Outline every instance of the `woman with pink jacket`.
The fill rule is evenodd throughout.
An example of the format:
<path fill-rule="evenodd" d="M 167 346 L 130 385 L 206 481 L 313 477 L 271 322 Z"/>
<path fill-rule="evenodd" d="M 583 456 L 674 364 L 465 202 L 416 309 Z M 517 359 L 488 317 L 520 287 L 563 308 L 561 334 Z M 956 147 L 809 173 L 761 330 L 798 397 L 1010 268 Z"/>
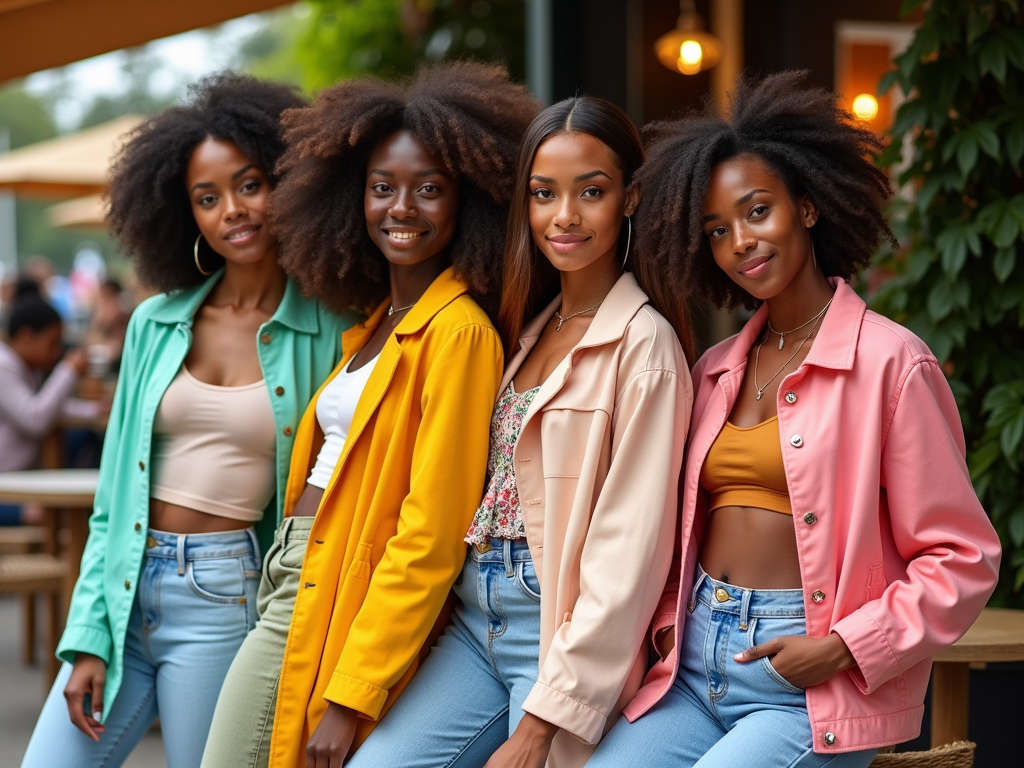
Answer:
<path fill-rule="evenodd" d="M 499 321 L 510 353 L 491 424 L 487 487 L 466 538 L 471 547 L 453 593 L 459 598 L 451 622 L 398 702 L 347 764 L 346 768 L 580 768 L 639 688 L 648 665 L 647 632 L 671 565 L 677 510 L 677 485 L 693 393 L 682 345 L 690 345 L 689 315 L 679 285 L 659 283 L 657 262 L 635 259 L 629 248 L 638 193 L 632 177 L 644 159 L 640 136 L 624 113 L 609 102 L 584 96 L 561 101 L 543 111 L 525 132 L 516 163 Z"/>
<path fill-rule="evenodd" d="M 964 459 L 964 439 L 954 398 L 934 356 L 912 332 L 871 312 L 845 281 L 869 261 L 880 239 L 894 240 L 878 207 L 890 184 L 870 160 L 882 142 L 837 107 L 833 94 L 803 86 L 801 72 L 738 82 L 728 121 L 710 112 L 652 126 L 649 159 L 639 178 L 645 195 L 638 217 L 641 253 L 654 248 L 666 259 L 665 279 L 689 283 L 720 306 L 759 306 L 742 331 L 706 352 L 692 371 L 696 393 L 682 484 L 682 516 L 676 561 L 652 628 L 660 660 L 588 765 L 603 768 L 633 764 L 646 766 L 860 768 L 871 762 L 878 748 L 918 736 L 932 655 L 959 639 L 977 617 L 995 585 L 1000 552 L 998 539 L 973 490 Z"/>

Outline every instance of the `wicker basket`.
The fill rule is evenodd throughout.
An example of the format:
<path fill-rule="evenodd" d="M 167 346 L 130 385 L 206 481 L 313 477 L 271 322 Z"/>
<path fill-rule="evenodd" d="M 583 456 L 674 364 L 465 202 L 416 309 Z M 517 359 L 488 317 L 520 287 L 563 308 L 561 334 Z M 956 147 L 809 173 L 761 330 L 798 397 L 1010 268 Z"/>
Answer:
<path fill-rule="evenodd" d="M 879 754 L 871 764 L 869 768 L 973 768 L 976 743 L 965 741 L 958 741 L 925 751 Z"/>

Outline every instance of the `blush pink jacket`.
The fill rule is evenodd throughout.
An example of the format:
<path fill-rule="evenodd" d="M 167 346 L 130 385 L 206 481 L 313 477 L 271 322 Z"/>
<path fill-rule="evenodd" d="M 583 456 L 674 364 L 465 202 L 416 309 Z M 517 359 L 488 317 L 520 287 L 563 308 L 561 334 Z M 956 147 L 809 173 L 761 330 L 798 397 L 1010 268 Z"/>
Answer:
<path fill-rule="evenodd" d="M 691 378 L 681 346 L 670 324 L 654 310 L 631 274 L 626 272 L 613 286 L 580 342 L 542 384 L 527 413 L 513 455 L 517 487 L 530 550 L 541 588 L 538 678 L 522 708 L 560 727 L 547 760 L 547 768 L 582 768 L 598 742 L 642 684 L 648 661 L 646 637 L 672 563 L 675 524 L 678 516 L 677 488 L 692 400 Z M 558 298 L 524 329 L 519 348 L 506 370 L 500 391 L 507 387 L 557 307 Z"/>
<path fill-rule="evenodd" d="M 904 328 L 872 312 L 846 283 L 835 279 L 836 295 L 805 361 L 781 382 L 777 397 L 778 423 L 795 529 L 809 637 L 839 633 L 852 652 L 856 666 L 805 692 L 816 753 L 862 750 L 901 742 L 919 735 L 932 655 L 960 638 L 979 615 L 995 586 L 1000 556 L 1000 542 L 973 489 L 964 458 L 965 445 L 957 407 L 945 377 L 925 344 Z M 681 532 L 674 569 L 653 624 L 654 632 L 674 624 L 676 639 L 681 637 L 707 515 L 707 493 L 699 486 L 699 474 L 709 450 L 736 403 L 751 347 L 765 325 L 767 310 L 763 305 L 740 333 L 709 350 L 692 370 L 696 393 L 682 484 Z M 675 649 L 650 670 L 640 691 L 624 711 L 631 722 L 642 715 L 666 693 L 678 673 Z"/>

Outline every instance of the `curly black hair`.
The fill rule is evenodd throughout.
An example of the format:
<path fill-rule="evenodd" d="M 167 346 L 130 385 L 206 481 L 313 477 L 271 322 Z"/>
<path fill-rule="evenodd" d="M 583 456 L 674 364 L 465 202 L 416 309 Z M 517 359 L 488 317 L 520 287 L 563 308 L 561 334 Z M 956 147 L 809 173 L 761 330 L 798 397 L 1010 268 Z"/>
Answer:
<path fill-rule="evenodd" d="M 657 256 L 665 269 L 664 278 L 685 284 L 693 294 L 705 297 L 721 308 L 741 305 L 752 309 L 758 302 L 717 267 L 703 231 L 702 210 L 712 173 L 717 164 L 741 154 L 756 155 L 780 176 L 794 202 L 806 194 L 821 212 L 811 234 L 817 261 L 826 276 L 848 278 L 868 263 L 883 237 L 895 246 L 896 241 L 882 213 L 881 202 L 892 193 L 888 178 L 871 160 L 883 148 L 882 140 L 839 107 L 835 95 L 823 89 L 804 86 L 807 71 L 785 71 L 757 80 L 744 74 L 737 81 L 728 119 L 721 117 L 709 99 L 703 109 L 673 121 L 656 122 L 645 127 L 644 136 L 648 146 L 647 161 L 637 175 L 643 194 L 637 214 L 637 249 Z"/>
<path fill-rule="evenodd" d="M 369 77 L 346 81 L 322 91 L 312 106 L 286 111 L 283 121 L 288 148 L 277 168 L 284 178 L 271 195 L 271 219 L 281 243 L 281 264 L 305 293 L 313 295 L 335 310 L 370 310 L 389 292 L 387 261 L 370 239 L 362 211 L 368 158 L 378 144 L 397 131 L 408 130 L 441 160 L 461 185 L 458 227 L 449 250 L 451 264 L 479 304 L 494 317 L 496 312 L 515 159 L 519 141 L 537 111 L 537 102 L 522 85 L 512 83 L 504 67 L 465 61 L 422 66 L 410 80 L 397 85 Z"/>
<path fill-rule="evenodd" d="M 193 287 L 206 279 L 194 265 L 193 247 L 199 233 L 186 188 L 187 166 L 195 148 L 208 138 L 231 142 L 267 175 L 272 186 L 277 180 L 274 169 L 285 148 L 280 121 L 281 112 L 307 103 L 292 86 L 268 82 L 229 71 L 205 77 L 191 86 L 185 105 L 173 107 L 146 121 L 133 130 L 117 156 L 112 169 L 107 222 L 120 248 L 133 260 L 140 282 L 161 291 Z M 207 269 L 221 267 L 223 258 L 205 246 L 201 259 Z"/>

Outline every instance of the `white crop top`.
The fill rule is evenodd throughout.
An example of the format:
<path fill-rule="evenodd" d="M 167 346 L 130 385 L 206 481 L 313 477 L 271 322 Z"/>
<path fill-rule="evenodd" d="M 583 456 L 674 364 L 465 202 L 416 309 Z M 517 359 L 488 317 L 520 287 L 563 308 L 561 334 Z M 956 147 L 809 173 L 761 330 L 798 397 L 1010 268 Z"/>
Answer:
<path fill-rule="evenodd" d="M 260 520 L 276 489 L 276 426 L 268 391 L 264 380 L 238 387 L 215 386 L 195 379 L 183 365 L 163 396 L 154 421 L 151 459 L 153 470 L 150 497 L 217 516 L 252 522 Z"/>
<path fill-rule="evenodd" d="M 322 390 L 316 404 L 317 419 L 324 436 L 324 442 L 307 482 L 315 487 L 326 489 L 344 448 L 357 404 L 376 362 L 378 355 L 355 371 L 350 370 L 352 361 Z"/>

